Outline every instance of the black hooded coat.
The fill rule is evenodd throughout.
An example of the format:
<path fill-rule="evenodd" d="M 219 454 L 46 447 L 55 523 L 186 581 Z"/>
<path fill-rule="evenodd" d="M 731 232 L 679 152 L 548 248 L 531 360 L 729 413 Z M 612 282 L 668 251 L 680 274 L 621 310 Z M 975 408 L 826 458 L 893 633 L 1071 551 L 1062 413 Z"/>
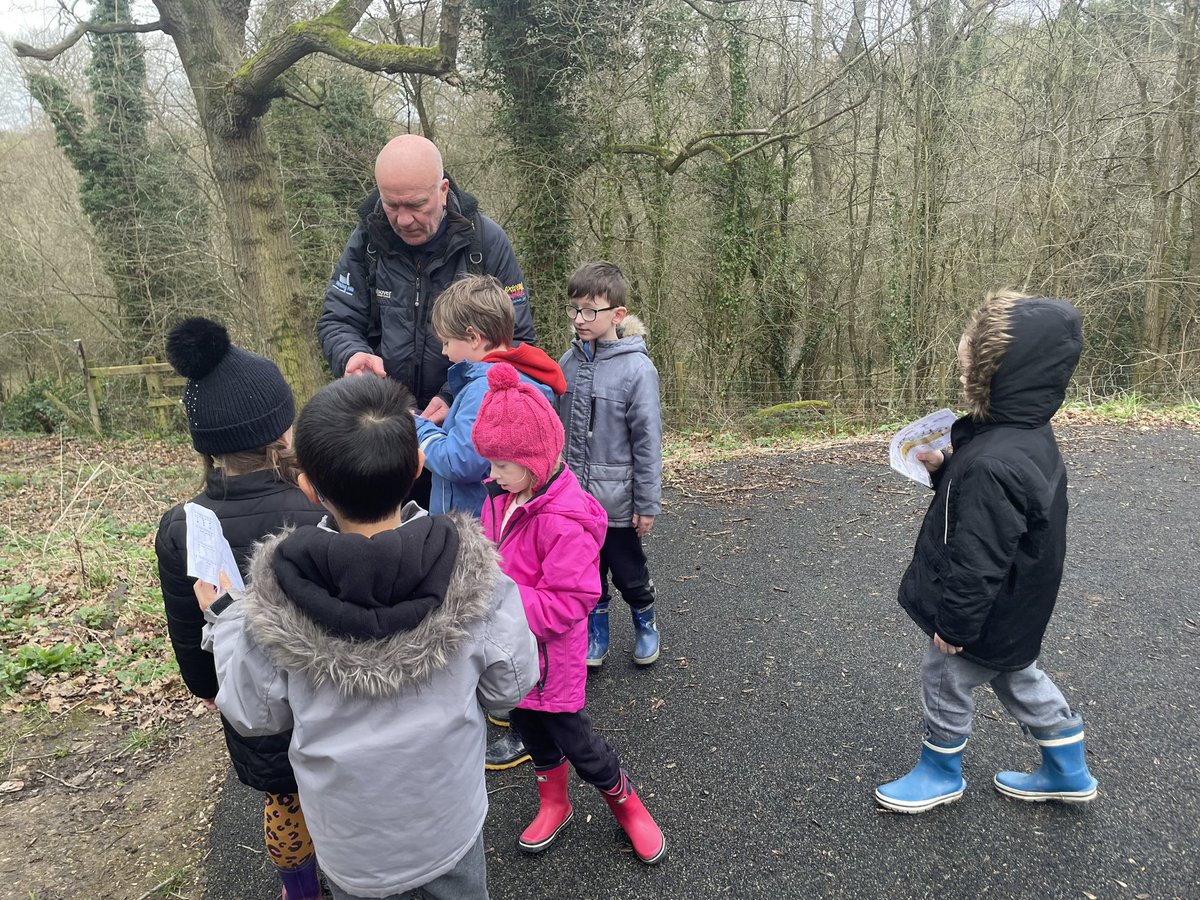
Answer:
<path fill-rule="evenodd" d="M 1058 595 L 1065 555 L 1068 505 L 1066 471 L 1049 421 L 1062 402 L 1083 346 L 1079 313 L 1068 302 L 1050 299 L 1001 297 L 990 301 L 967 329 L 969 365 L 964 390 L 970 409 L 952 428 L 952 452 L 932 478 L 935 494 L 924 519 L 913 558 L 900 584 L 899 603 L 928 635 L 939 634 L 947 643 L 963 647 L 962 657 L 998 671 L 1018 670 L 1036 661 Z"/>

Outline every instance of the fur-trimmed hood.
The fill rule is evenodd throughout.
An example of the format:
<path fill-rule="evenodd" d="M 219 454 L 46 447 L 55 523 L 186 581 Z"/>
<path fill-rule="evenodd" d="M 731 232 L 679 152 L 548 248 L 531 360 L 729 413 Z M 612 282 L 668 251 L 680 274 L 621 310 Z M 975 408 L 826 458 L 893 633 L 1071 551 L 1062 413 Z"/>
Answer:
<path fill-rule="evenodd" d="M 285 593 L 274 565 L 283 543 L 293 534 L 290 530 L 266 539 L 255 553 L 250 572 L 253 589 L 244 597 L 247 630 L 276 666 L 304 676 L 317 686 L 330 681 L 346 697 L 384 697 L 426 681 L 435 671 L 445 668 L 471 636 L 471 627 L 489 616 L 499 573 L 496 551 L 484 537 L 476 520 L 467 516 L 453 515 L 448 518 L 458 539 L 444 595 L 414 626 L 372 638 L 351 637 L 328 625 L 307 614 Z M 328 602 L 355 605 L 354 613 L 362 613 L 358 603 L 330 595 Z M 403 539 L 404 525 L 395 532 Z M 338 539 L 356 536 L 331 535 Z"/>
<path fill-rule="evenodd" d="M 627 314 L 625 318 L 617 329 L 618 333 L 621 338 L 630 337 L 641 337 L 646 338 L 648 335 L 648 330 L 642 320 L 638 316 L 631 314 Z"/>
<path fill-rule="evenodd" d="M 1036 427 L 1047 423 L 1062 404 L 1067 386 L 1079 360 L 1082 348 L 1081 320 L 1078 311 L 1064 300 L 1030 297 L 1006 291 L 990 294 L 983 305 L 972 317 L 966 329 L 968 365 L 963 391 L 969 414 L 976 422 Z"/>

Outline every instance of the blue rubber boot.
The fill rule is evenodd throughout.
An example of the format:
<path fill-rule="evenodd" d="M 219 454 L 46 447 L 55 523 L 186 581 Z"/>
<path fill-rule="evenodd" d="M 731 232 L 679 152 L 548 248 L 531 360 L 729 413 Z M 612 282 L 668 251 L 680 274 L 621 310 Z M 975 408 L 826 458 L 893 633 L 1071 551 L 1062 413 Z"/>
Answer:
<path fill-rule="evenodd" d="M 1030 731 L 1041 749 L 1042 764 L 1034 773 L 1027 774 L 1003 770 L 994 777 L 993 782 L 998 791 L 1009 798 L 1035 802 L 1054 800 L 1070 803 L 1087 803 L 1096 797 L 1098 783 L 1088 770 L 1085 755 L 1084 729 L 1081 722 L 1062 728 Z"/>
<path fill-rule="evenodd" d="M 586 665 L 590 668 L 596 668 L 601 666 L 609 651 L 610 638 L 608 613 L 609 601 L 605 599 L 598 602 L 588 619 L 588 641 Z"/>
<path fill-rule="evenodd" d="M 660 652 L 660 635 L 657 623 L 654 602 L 640 609 L 632 609 L 632 617 L 636 632 L 634 655 L 634 664 L 641 666 L 650 665 L 658 659 Z"/>
<path fill-rule="evenodd" d="M 965 737 L 952 744 L 936 743 L 927 739 L 923 743 L 919 762 L 908 774 L 897 780 L 880 786 L 875 791 L 875 798 L 879 804 L 890 810 L 905 813 L 922 813 L 939 805 L 957 801 L 962 795 L 967 785 L 961 774 L 961 758 L 967 742 Z"/>

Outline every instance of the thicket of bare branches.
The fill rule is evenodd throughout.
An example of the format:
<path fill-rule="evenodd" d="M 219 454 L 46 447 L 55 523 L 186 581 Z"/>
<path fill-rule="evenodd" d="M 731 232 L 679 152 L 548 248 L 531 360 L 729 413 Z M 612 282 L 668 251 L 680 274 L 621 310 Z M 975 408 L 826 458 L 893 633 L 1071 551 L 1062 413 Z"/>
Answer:
<path fill-rule="evenodd" d="M 563 271 L 588 258 L 611 257 L 631 276 L 634 310 L 647 320 L 668 403 L 678 421 L 809 397 L 914 405 L 954 395 L 953 348 L 964 316 L 990 286 L 1011 285 L 1073 300 L 1083 310 L 1088 343 L 1080 380 L 1094 396 L 1127 390 L 1194 400 L 1200 368 L 1196 291 L 1200 269 L 1200 155 L 1197 151 L 1198 0 L 1159 4 L 1067 1 L 1042 8 L 1000 2 L 792 0 L 475 0 L 465 6 L 454 78 L 415 73 L 368 76 L 370 103 L 393 130 L 424 130 L 444 147 L 448 168 L 512 234 L 524 261 L 545 345 L 561 350 L 568 329 L 557 317 Z M 49 156 L 47 128 L 40 122 L 4 138 L 1 227 L 15 237 L 0 244 L 0 266 L 21 276 L 22 292 L 5 298 L 4 361 L 8 381 L 61 370 L 71 328 L 102 338 L 110 293 L 71 198 L 69 169 Z M 436 2 L 389 2 L 370 5 L 355 34 L 398 44 L 436 43 L 440 10 Z M 320 116 L 326 98 L 319 86 L 342 65 L 327 58 L 282 78 L 283 93 Z M 182 91 L 155 97 L 162 126 L 200 128 Z M 70 247 L 69 289 L 31 246 Z M 270 3 L 252 21 L 251 45 L 269 45 Z M 328 239 L 304 258 L 304 268 L 318 271 L 334 262 Z M 195 166 L 219 213 L 219 193 L 203 156 Z M 350 209 L 359 196 L 329 197 L 333 208 Z M 319 307 L 319 292 L 307 283 L 309 317 Z M 547 240 L 548 216 L 569 241 Z M 79 69 L 72 53 L 48 65 Z M 159 83 L 182 83 L 166 63 Z"/>

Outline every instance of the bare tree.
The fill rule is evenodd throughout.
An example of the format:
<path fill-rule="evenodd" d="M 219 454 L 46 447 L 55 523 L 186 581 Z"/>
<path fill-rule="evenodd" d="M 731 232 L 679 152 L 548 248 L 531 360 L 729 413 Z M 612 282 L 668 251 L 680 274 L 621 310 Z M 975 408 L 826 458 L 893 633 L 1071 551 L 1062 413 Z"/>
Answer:
<path fill-rule="evenodd" d="M 249 0 L 153 0 L 160 17 L 154 22 L 81 23 L 56 45 L 39 49 L 18 41 L 13 47 L 20 56 L 49 61 L 70 50 L 87 33 L 132 33 L 165 32 L 174 43 L 192 89 L 235 252 L 240 290 L 256 312 L 258 332 L 299 396 L 306 397 L 319 387 L 320 371 L 311 331 L 310 305 L 302 290 L 297 257 L 287 224 L 278 169 L 260 123 L 272 100 L 288 92 L 287 75 L 294 64 L 314 53 L 323 53 L 364 71 L 421 74 L 447 79 L 454 78 L 462 0 L 443 0 L 437 46 L 412 46 L 369 42 L 351 34 L 363 16 L 370 0 L 339 0 L 318 17 L 292 23 L 264 38 L 255 50 L 248 47 Z"/>

